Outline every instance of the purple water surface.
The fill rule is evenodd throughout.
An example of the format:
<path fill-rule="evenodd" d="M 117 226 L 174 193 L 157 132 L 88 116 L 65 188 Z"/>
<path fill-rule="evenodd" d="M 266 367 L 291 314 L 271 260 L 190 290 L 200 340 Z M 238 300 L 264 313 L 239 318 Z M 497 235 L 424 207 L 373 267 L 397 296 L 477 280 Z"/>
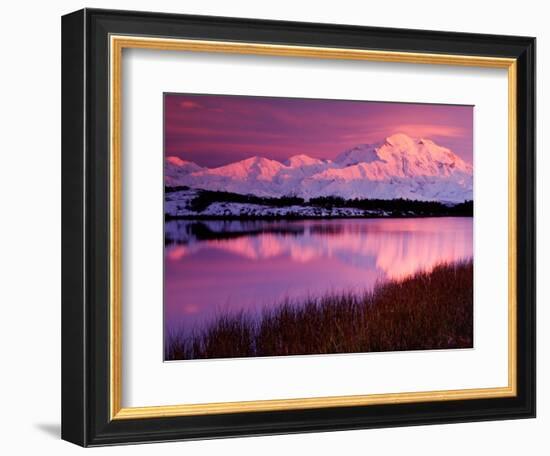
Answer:
<path fill-rule="evenodd" d="M 330 292 L 370 290 L 377 281 L 402 278 L 421 270 L 429 270 L 439 263 L 470 259 L 473 255 L 473 218 L 443 218 L 357 219 L 278 221 L 210 221 L 182 220 L 165 222 L 165 300 L 164 317 L 166 334 L 184 329 L 188 331 L 205 325 L 221 312 L 245 310 L 258 311 L 265 307 L 278 305 L 286 299 L 297 299 L 310 295 L 318 296 Z"/>

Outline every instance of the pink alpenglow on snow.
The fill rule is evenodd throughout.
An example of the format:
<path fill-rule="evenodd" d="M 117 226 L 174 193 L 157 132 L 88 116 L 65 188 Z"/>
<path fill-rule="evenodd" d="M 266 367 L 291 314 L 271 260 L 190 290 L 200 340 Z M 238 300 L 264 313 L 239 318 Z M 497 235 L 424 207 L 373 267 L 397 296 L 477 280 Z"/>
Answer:
<path fill-rule="evenodd" d="M 336 196 L 346 198 L 403 199 L 457 203 L 473 199 L 472 142 L 472 106 L 461 106 L 233 96 L 167 95 L 165 99 L 165 183 L 169 186 L 186 186 L 198 189 L 271 197 L 294 195 L 308 200 L 315 197 Z"/>
<path fill-rule="evenodd" d="M 166 360 L 227 358 L 468 348 L 473 347 L 473 106 L 215 95 L 166 94 L 164 98 L 165 169 L 164 216 L 164 330 Z"/>
<path fill-rule="evenodd" d="M 257 156 L 219 167 L 203 168 L 194 163 L 185 161 L 176 156 L 166 157 L 165 183 L 172 186 L 183 185 L 193 188 L 273 197 L 295 195 L 308 199 L 321 196 L 338 196 L 347 199 L 357 198 L 388 199 L 401 198 L 415 200 L 458 202 L 472 199 L 473 179 L 473 170 L 471 165 L 447 148 L 440 146 L 430 139 L 414 138 L 399 132 L 378 143 L 357 146 L 341 153 L 333 160 L 323 160 L 303 154 L 289 157 L 284 162 Z"/>

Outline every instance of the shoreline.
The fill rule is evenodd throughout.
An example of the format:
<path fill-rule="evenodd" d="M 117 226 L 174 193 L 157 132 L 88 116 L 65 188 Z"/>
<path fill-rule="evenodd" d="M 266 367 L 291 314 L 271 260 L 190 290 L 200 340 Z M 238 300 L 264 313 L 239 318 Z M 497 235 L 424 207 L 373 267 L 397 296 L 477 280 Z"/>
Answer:
<path fill-rule="evenodd" d="M 473 348 L 473 260 L 439 264 L 429 271 L 418 272 L 405 278 L 381 283 L 371 291 L 354 292 L 346 291 L 282 301 L 277 305 L 258 314 L 250 311 L 239 310 L 220 314 L 206 326 L 165 334 L 165 361 L 183 360 L 350 353 L 467 348 Z"/>
<path fill-rule="evenodd" d="M 203 215 L 199 214 L 195 215 L 173 215 L 164 213 L 164 221 L 185 220 L 310 220 L 367 219 L 392 219 L 415 218 L 473 218 L 473 215 L 434 214 L 428 215 L 423 214 L 391 215 L 351 215 L 333 216 L 321 215 L 317 216 L 309 215 L 282 215 L 280 216 L 272 215 Z"/>
<path fill-rule="evenodd" d="M 163 211 L 166 220 L 193 218 L 216 219 L 228 218 L 237 219 L 250 219 L 263 218 L 267 219 L 346 218 L 392 218 L 458 216 L 473 216 L 473 201 L 469 200 L 456 203 L 433 201 L 410 200 L 401 198 L 385 200 L 362 198 L 345 199 L 334 196 L 318 197 L 307 200 L 298 196 L 265 197 L 227 192 L 185 188 L 185 189 L 166 192 Z"/>

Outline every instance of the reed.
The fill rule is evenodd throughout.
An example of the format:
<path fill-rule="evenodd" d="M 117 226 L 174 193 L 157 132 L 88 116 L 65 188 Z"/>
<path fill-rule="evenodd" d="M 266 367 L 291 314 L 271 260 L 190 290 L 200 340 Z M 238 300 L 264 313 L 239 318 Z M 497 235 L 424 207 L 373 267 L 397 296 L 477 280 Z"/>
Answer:
<path fill-rule="evenodd" d="M 436 349 L 469 348 L 473 346 L 473 261 L 441 264 L 429 272 L 420 272 L 404 279 L 379 283 L 371 292 L 357 293 L 332 293 L 321 297 L 310 296 L 299 302 L 287 299 L 279 305 L 265 310 L 258 315 L 250 312 L 227 313 L 219 316 L 207 327 L 189 333 L 182 331 L 167 338 L 165 349 L 165 359 L 172 360 L 348 353 Z"/>

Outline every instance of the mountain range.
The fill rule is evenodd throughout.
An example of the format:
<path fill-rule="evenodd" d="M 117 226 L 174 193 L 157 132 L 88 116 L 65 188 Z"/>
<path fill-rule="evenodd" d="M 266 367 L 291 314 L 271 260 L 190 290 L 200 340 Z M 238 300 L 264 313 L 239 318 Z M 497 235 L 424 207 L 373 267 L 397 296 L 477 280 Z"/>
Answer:
<path fill-rule="evenodd" d="M 359 145 L 342 153 L 333 160 L 323 160 L 303 154 L 293 156 L 283 162 L 258 156 L 213 168 L 203 167 L 175 156 L 167 157 L 165 161 L 165 186 L 187 186 L 191 188 L 253 195 L 265 197 L 298 196 L 307 199 L 323 196 L 336 196 L 348 199 L 403 199 L 456 203 L 473 199 L 473 167 L 447 148 L 443 147 L 428 139 L 416 138 L 400 133 L 388 137 L 380 143 Z"/>

